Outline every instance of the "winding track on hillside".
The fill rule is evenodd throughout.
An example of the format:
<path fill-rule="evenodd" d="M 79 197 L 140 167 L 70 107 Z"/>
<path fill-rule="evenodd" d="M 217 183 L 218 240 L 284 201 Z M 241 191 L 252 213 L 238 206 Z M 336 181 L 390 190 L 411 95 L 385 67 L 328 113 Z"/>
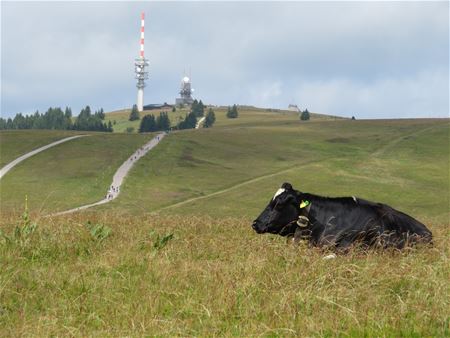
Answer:
<path fill-rule="evenodd" d="M 195 129 L 199 129 L 201 124 L 203 123 L 206 118 L 207 117 L 202 117 L 196 124 Z"/>
<path fill-rule="evenodd" d="M 190 198 L 183 201 L 168 205 L 164 207 L 158 209 L 154 211 L 156 213 L 168 209 L 181 206 L 196 201 L 205 199 L 228 192 L 259 181 L 282 174 L 295 170 L 297 170 L 302 167 L 308 166 L 313 164 L 317 164 L 331 160 L 333 158 L 328 158 L 328 159 L 310 162 L 297 166 L 257 177 L 237 184 L 221 190 L 216 191 L 212 193 L 206 195 L 195 197 Z M 418 135 L 436 127 L 434 124 L 433 126 L 427 127 L 414 132 L 402 135 L 390 141 L 376 150 L 367 157 L 375 159 L 384 154 L 387 150 L 396 145 L 405 139 L 405 138 Z"/>
<path fill-rule="evenodd" d="M 73 136 L 62 139 L 49 144 L 34 150 L 21 156 L 17 158 L 0 169 L 0 179 L 10 170 L 18 164 L 28 158 L 38 153 L 55 146 L 62 143 L 78 138 L 88 136 L 90 135 L 75 135 L 77 136 Z"/>
<path fill-rule="evenodd" d="M 158 144 L 164 137 L 167 133 L 161 133 L 156 136 L 151 140 L 138 149 L 121 165 L 113 176 L 113 180 L 110 187 L 107 192 L 105 198 L 97 202 L 90 204 L 85 205 L 65 211 L 54 213 L 48 216 L 56 216 L 71 213 L 82 210 L 90 208 L 94 206 L 105 204 L 112 201 L 119 196 L 121 190 L 120 189 L 124 179 L 128 173 L 135 163 Z"/>

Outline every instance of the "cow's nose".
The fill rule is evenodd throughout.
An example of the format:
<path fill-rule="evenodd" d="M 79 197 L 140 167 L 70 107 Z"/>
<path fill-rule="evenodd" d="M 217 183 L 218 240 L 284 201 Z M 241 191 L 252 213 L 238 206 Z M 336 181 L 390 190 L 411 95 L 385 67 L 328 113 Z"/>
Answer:
<path fill-rule="evenodd" d="M 253 221 L 252 226 L 252 227 L 255 231 L 257 228 L 257 221 L 255 221 L 257 220 Z"/>

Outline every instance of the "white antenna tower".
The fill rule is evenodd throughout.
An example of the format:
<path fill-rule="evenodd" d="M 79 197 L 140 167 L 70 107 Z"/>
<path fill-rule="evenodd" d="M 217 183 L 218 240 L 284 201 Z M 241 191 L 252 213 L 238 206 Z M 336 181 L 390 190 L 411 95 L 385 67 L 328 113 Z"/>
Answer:
<path fill-rule="evenodd" d="M 145 15 L 143 11 L 141 14 L 141 23 L 140 46 L 140 57 L 135 59 L 135 73 L 136 75 L 138 92 L 137 93 L 137 107 L 139 111 L 143 111 L 144 92 L 145 82 L 148 78 L 148 73 L 145 68 L 149 65 L 148 60 L 144 56 L 144 21 Z"/>

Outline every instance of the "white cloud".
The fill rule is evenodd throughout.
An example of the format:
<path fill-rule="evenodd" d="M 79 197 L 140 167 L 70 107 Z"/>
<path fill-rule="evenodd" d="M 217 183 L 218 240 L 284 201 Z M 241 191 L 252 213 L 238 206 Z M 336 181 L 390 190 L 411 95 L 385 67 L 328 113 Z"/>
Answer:
<path fill-rule="evenodd" d="M 248 102 L 252 104 L 257 106 L 268 107 L 282 95 L 282 82 L 278 81 L 272 83 L 268 81 L 264 81 L 260 83 L 250 86 L 247 91 L 249 95 L 248 96 Z"/>
<path fill-rule="evenodd" d="M 449 91 L 448 76 L 442 72 L 423 72 L 413 77 L 405 78 L 383 78 L 371 83 L 357 82 L 347 79 L 336 79 L 329 81 L 322 81 L 303 83 L 296 88 L 296 97 L 301 106 L 317 112 L 351 116 L 354 115 L 359 118 L 372 118 L 413 117 L 448 117 L 448 96 L 441 94 Z"/>
<path fill-rule="evenodd" d="M 383 117 L 387 106 L 394 109 L 391 116 L 424 116 L 424 111 L 434 117 L 448 113 L 449 28 L 448 3 L 404 2 L 191 2 L 49 2 L 25 3 L 2 2 L 2 61 L 2 95 L 1 112 L 9 114 L 45 109 L 49 106 L 72 106 L 74 113 L 86 104 L 111 110 L 133 105 L 136 93 L 132 63 L 138 52 L 139 12 L 146 11 L 146 54 L 150 61 L 150 78 L 145 93 L 146 102 L 172 102 L 176 96 L 183 71 L 191 72 L 197 97 L 214 104 L 252 104 L 260 106 L 285 107 L 296 98 L 298 104 L 314 111 L 348 115 L 353 112 L 363 117 Z"/>

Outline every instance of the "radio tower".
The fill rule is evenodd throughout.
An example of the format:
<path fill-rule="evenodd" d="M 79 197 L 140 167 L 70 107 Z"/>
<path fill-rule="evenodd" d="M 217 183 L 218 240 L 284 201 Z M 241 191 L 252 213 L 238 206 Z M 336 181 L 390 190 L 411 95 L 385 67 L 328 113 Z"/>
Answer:
<path fill-rule="evenodd" d="M 135 73 L 136 75 L 138 92 L 137 93 L 137 107 L 139 111 L 143 111 L 144 91 L 145 84 L 145 80 L 148 79 L 148 73 L 145 68 L 149 65 L 148 60 L 144 56 L 144 18 L 145 16 L 143 11 L 141 14 L 141 22 L 140 45 L 140 53 L 139 58 L 135 58 Z"/>

